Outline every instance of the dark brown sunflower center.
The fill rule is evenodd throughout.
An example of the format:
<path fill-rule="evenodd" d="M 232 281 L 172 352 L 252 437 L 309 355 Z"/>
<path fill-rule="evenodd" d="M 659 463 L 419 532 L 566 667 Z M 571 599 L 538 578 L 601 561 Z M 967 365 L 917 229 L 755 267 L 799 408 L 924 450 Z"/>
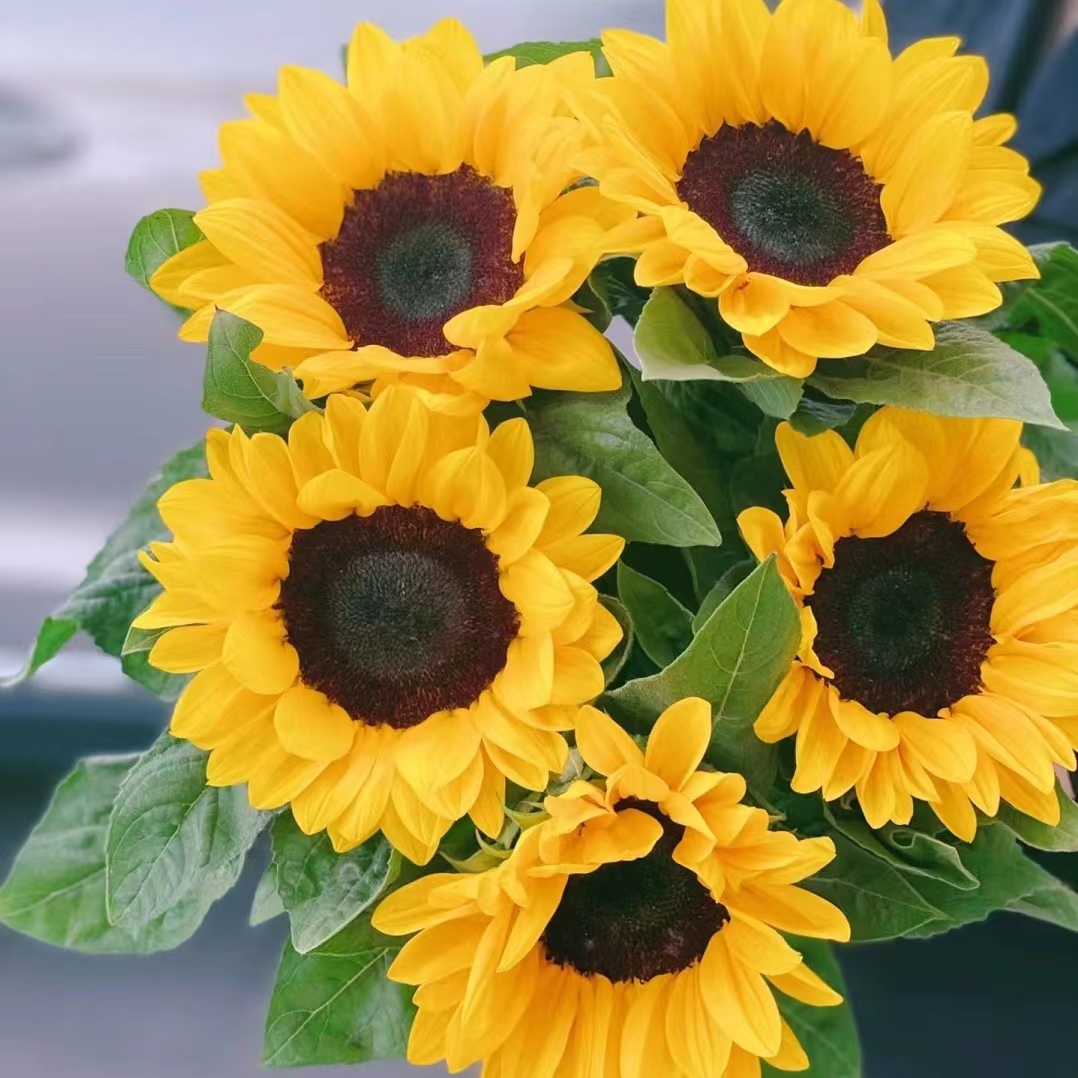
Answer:
<path fill-rule="evenodd" d="M 794 134 L 775 120 L 763 125 L 723 126 L 689 154 L 677 187 L 680 197 L 747 261 L 750 270 L 772 274 L 805 285 L 825 285 L 836 276 L 852 272 L 864 258 L 891 242 L 880 202 L 880 186 L 866 172 L 861 160 L 848 152 L 821 146 L 806 132 Z"/>
<path fill-rule="evenodd" d="M 299 654 L 301 678 L 360 721 L 406 729 L 438 711 L 471 705 L 505 665 L 507 649 L 520 624 L 516 609 L 500 592 L 497 563 L 479 531 L 443 520 L 426 507 L 381 507 L 368 517 L 353 516 L 295 532 L 289 554 L 290 569 L 278 602 L 289 638 Z"/>
<path fill-rule="evenodd" d="M 503 303 L 515 293 L 523 281 L 523 265 L 512 260 L 512 238 L 517 215 L 512 194 L 465 165 L 450 174 L 432 176 L 409 172 L 389 172 L 376 188 L 356 190 L 337 237 L 321 245 L 324 280 L 322 295 L 338 313 L 356 345 L 380 344 L 404 356 L 435 357 L 453 350 L 443 335 L 443 325 L 455 315 L 474 306 Z"/>
<path fill-rule="evenodd" d="M 615 982 L 648 981 L 657 976 L 687 969 L 702 958 L 711 939 L 730 918 L 726 908 L 714 899 L 695 873 L 674 862 L 671 856 L 685 830 L 668 819 L 654 803 L 628 799 L 619 804 L 619 809 L 634 808 L 661 822 L 664 833 L 648 855 L 636 860 L 606 864 L 591 874 L 570 876 L 560 903 L 541 940 L 551 961 L 585 975 L 600 974 Z"/>
<path fill-rule="evenodd" d="M 981 687 L 981 665 L 994 640 L 989 627 L 995 594 L 992 584 L 992 563 L 975 551 L 962 525 L 941 512 L 918 511 L 892 535 L 877 539 L 844 538 L 836 544 L 834 568 L 824 571 L 807 601 L 819 625 L 815 649 L 822 662 L 834 671 L 834 682 L 843 697 L 856 700 L 872 711 L 893 714 L 908 710 L 930 717 Z"/>

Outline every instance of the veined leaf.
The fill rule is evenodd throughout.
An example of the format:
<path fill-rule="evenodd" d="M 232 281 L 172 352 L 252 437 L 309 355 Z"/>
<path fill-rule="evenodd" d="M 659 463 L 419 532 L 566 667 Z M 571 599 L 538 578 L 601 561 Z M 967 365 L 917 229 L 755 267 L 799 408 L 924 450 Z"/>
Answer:
<path fill-rule="evenodd" d="M 673 287 L 659 287 L 654 290 L 644 306 L 634 331 L 634 347 L 640 363 L 643 380 L 688 381 L 709 380 L 735 383 L 766 414 L 780 418 L 788 417 L 796 408 L 801 397 L 801 381 L 783 375 L 753 356 L 738 353 L 720 354 L 708 329 Z"/>
<path fill-rule="evenodd" d="M 317 949 L 342 930 L 377 899 L 399 869 L 399 858 L 381 832 L 349 852 L 336 854 L 326 832 L 311 837 L 301 831 L 289 811 L 276 816 L 271 830 L 276 891 L 290 918 L 292 947 L 301 954 Z"/>
<path fill-rule="evenodd" d="M 248 433 L 262 431 L 283 434 L 298 417 L 314 409 L 290 373 L 272 371 L 250 358 L 252 352 L 262 340 L 262 330 L 229 312 L 218 310 L 211 325 L 203 387 L 202 407 L 210 414 L 239 425 Z"/>
<path fill-rule="evenodd" d="M 718 767 L 740 771 L 758 789 L 767 789 L 774 774 L 774 747 L 762 743 L 753 733 L 752 724 L 789 670 L 800 641 L 800 620 L 795 603 L 777 571 L 773 557 L 759 566 L 718 606 L 684 652 L 674 662 L 655 675 L 629 682 L 602 697 L 611 712 L 633 730 L 647 731 L 665 708 L 686 696 L 699 696 L 712 703 L 715 725 L 708 760 Z"/>
<path fill-rule="evenodd" d="M 106 913 L 106 866 L 105 845 L 110 815 L 121 784 L 138 756 L 92 758 L 80 762 L 58 787 L 45 814 L 17 856 L 7 880 L 0 889 L 0 921 L 15 931 L 56 946 L 87 953 L 143 954 L 172 949 L 190 937 L 203 920 L 208 906 L 200 896 L 190 894 L 144 925 L 111 926 Z"/>
<path fill-rule="evenodd" d="M 612 393 L 578 394 L 573 393 L 543 394 L 524 402 L 535 445 L 537 480 L 557 475 L 578 474 L 594 479 L 602 489 L 602 504 L 593 530 L 614 532 L 627 540 L 677 546 L 718 546 L 721 536 L 705 505 L 686 480 L 665 460 L 648 437 L 634 426 L 626 410 L 630 392 L 625 388 Z"/>
<path fill-rule="evenodd" d="M 169 459 L 136 502 L 123 523 L 113 532 L 88 567 L 85 578 L 59 610 L 44 621 L 26 667 L 15 680 L 31 676 L 50 659 L 80 630 L 88 632 L 97 646 L 110 655 L 121 656 L 124 672 L 154 693 L 168 698 L 175 697 L 186 681 L 185 677 L 166 674 L 149 666 L 146 653 L 140 649 L 123 653 L 132 621 L 161 590 L 160 585 L 139 564 L 137 554 L 153 540 L 166 538 L 168 533 L 156 509 L 157 499 L 170 487 L 181 480 L 206 475 L 205 446 L 201 442 Z"/>
<path fill-rule="evenodd" d="M 376 1059 L 404 1058 L 414 1010 L 410 1000 L 414 988 L 389 981 L 386 973 L 402 942 L 379 934 L 364 916 L 305 956 L 286 943 L 268 1013 L 262 1063 L 273 1068 L 325 1064 L 354 1064 Z"/>
<path fill-rule="evenodd" d="M 863 356 L 839 360 L 822 360 L 808 382 L 832 397 L 863 403 L 898 406 L 950 416 L 1010 418 L 1057 429 L 1063 425 L 1052 410 L 1049 392 L 1034 362 L 991 334 L 967 323 L 950 322 L 936 327 L 936 347 L 929 352 L 878 347 Z"/>
<path fill-rule="evenodd" d="M 623 561 L 617 567 L 618 593 L 630 615 L 636 636 L 645 653 L 661 668 L 671 664 L 692 641 L 692 614 L 663 585 L 636 571 Z"/>
<path fill-rule="evenodd" d="M 206 784 L 206 752 L 166 734 L 126 772 L 115 799 L 105 843 L 107 914 L 111 925 L 143 927 L 188 899 L 207 908 L 236 884 L 249 849 L 265 823 L 265 816 L 250 806 L 244 786 L 216 788 Z"/>
<path fill-rule="evenodd" d="M 162 264 L 174 255 L 204 238 L 202 232 L 193 221 L 194 211 L 176 209 L 161 209 L 140 219 L 130 237 L 125 259 L 125 272 L 147 290 L 150 278 Z"/>

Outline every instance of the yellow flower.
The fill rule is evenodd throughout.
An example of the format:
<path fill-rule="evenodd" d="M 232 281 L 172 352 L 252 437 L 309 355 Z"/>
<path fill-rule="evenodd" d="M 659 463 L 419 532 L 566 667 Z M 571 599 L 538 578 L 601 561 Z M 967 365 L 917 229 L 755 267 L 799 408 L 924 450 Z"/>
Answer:
<path fill-rule="evenodd" d="M 995 226 L 1027 215 L 1040 194 L 1023 157 L 1002 145 L 1016 129 L 1012 116 L 992 115 L 973 120 L 988 85 L 988 67 L 980 56 L 955 56 L 959 38 L 924 39 L 891 58 L 880 0 L 866 0 L 861 21 L 838 0 L 784 0 L 772 15 L 762 0 L 667 0 L 667 44 L 624 30 L 608 31 L 602 42 L 615 77 L 575 86 L 576 110 L 591 123 L 596 146 L 581 158 L 609 198 L 640 211 L 641 217 L 618 230 L 608 249 L 641 252 L 635 278 L 643 286 L 683 284 L 700 295 L 716 299 L 722 316 L 756 356 L 779 371 L 801 378 L 812 372 L 818 359 L 860 355 L 876 344 L 929 350 L 933 321 L 984 314 L 1002 302 L 995 282 L 1038 276 L 1027 250 Z"/>
<path fill-rule="evenodd" d="M 155 272 L 150 284 L 165 300 L 196 311 L 180 332 L 184 339 L 205 341 L 215 305 L 256 324 L 265 335 L 253 358 L 273 369 L 293 368 L 311 398 L 371 381 L 376 388 L 404 379 L 443 397 L 444 408 L 521 398 L 534 387 L 594 391 L 617 388 L 621 378 L 609 343 L 567 302 L 595 265 L 607 230 L 633 214 L 603 199 L 592 185 L 563 193 L 580 175 L 573 165 L 584 134 L 565 103 L 563 85 L 594 81 L 593 59 L 585 52 L 517 71 L 511 56 L 485 66 L 476 44 L 459 22 L 445 19 L 425 35 L 397 44 L 370 23 L 357 27 L 349 52 L 347 87 L 316 71 L 290 66 L 281 71 L 278 94 L 247 97 L 252 117 L 220 128 L 221 167 L 201 176 L 208 206 L 194 217 L 207 239 L 179 253 Z"/>
<path fill-rule="evenodd" d="M 805 1069 L 809 1063 L 793 1032 L 781 1017 L 770 985 L 805 1003 L 829 1007 L 842 999 L 807 967 L 778 931 L 847 941 L 850 928 L 841 912 L 823 899 L 795 886 L 834 858 L 832 841 L 770 831 L 767 812 L 741 804 L 746 787 L 740 775 L 697 770 L 711 737 L 711 709 L 704 700 L 689 698 L 674 704 L 659 718 L 644 751 L 607 716 L 587 706 L 578 716 L 577 743 L 586 764 L 607 777 L 604 786 L 578 780 L 562 795 L 545 799 L 549 818 L 523 833 L 508 860 L 481 875 L 437 874 L 422 879 L 385 898 L 373 917 L 376 929 L 396 936 L 416 932 L 388 971 L 392 980 L 419 985 L 408 1059 L 420 1065 L 445 1059 L 453 1072 L 482 1059 L 484 1078 L 517 1078 L 538 1073 L 556 1078 L 747 1078 L 760 1075 L 760 1058 L 783 1070 Z"/>
<path fill-rule="evenodd" d="M 347 394 L 330 396 L 325 412 L 299 418 L 285 440 L 273 434 L 211 431 L 206 442 L 211 478 L 179 482 L 161 497 L 158 509 L 176 539 L 152 545 L 142 562 L 166 589 L 134 623 L 142 629 L 171 628 L 154 645 L 149 661 L 161 670 L 196 674 L 176 705 L 171 732 L 209 751 L 208 782 L 215 786 L 247 783 L 252 805 L 269 810 L 290 802 L 298 825 L 312 835 L 326 827 L 337 850 L 352 848 L 380 828 L 410 860 L 427 862 L 452 821 L 468 813 L 486 834 L 497 837 L 502 827 L 505 779 L 540 790 L 567 759 L 563 730 L 572 728 L 578 705 L 603 691 L 602 660 L 622 634 L 590 583 L 617 560 L 624 542 L 613 535 L 581 534 L 598 511 L 600 491 L 589 478 L 559 477 L 528 487 L 534 457 L 530 431 L 522 419 L 509 420 L 490 433 L 482 416 L 460 417 L 431 410 L 414 389 L 389 387 L 368 409 Z"/>
<path fill-rule="evenodd" d="M 776 440 L 791 485 L 787 522 L 763 507 L 746 510 L 738 520 L 745 540 L 759 559 L 776 553 L 781 574 L 801 607 L 803 634 L 798 660 L 754 728 L 767 743 L 797 734 L 794 791 L 819 791 L 830 801 L 853 789 L 871 826 L 910 821 L 914 798 L 926 801 L 949 829 L 967 841 L 976 835 L 975 806 L 993 817 L 1002 799 L 1050 825 L 1060 821 L 1053 764 L 1074 770 L 1078 728 L 1078 482 L 1039 483 L 1036 461 L 1019 443 L 1021 424 L 1013 421 L 949 419 L 885 407 L 867 420 L 852 451 L 835 431 L 807 439 L 783 423 Z"/>

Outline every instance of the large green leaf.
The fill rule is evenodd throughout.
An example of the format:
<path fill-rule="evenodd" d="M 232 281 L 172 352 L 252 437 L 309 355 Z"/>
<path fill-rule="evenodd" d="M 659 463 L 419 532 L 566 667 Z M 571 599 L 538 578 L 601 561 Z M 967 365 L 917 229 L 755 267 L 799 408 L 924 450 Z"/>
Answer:
<path fill-rule="evenodd" d="M 1023 853 L 1013 834 L 1002 825 L 990 822 L 981 824 L 974 842 L 954 844 L 965 873 L 977 882 L 972 888 L 965 877 L 959 887 L 938 873 L 915 872 L 909 865 L 900 867 L 842 835 L 834 835 L 837 857 L 804 885 L 838 905 L 850 920 L 853 941 L 883 940 L 900 936 L 928 937 L 986 918 L 995 911 L 1010 911 L 1036 917 L 1078 932 L 1078 895 Z"/>
<path fill-rule="evenodd" d="M 692 641 L 692 614 L 664 586 L 621 562 L 617 568 L 618 593 L 631 618 L 636 637 L 646 654 L 661 668 L 673 662 Z"/>
<path fill-rule="evenodd" d="M 610 68 L 601 50 L 601 42 L 597 39 L 567 42 L 557 42 L 541 41 L 520 43 L 486 56 L 485 60 L 489 63 L 505 56 L 512 56 L 517 60 L 517 69 L 536 64 L 546 64 L 563 56 L 580 52 L 590 53 L 596 66 L 596 73 L 601 76 L 610 75 Z"/>
<path fill-rule="evenodd" d="M 199 896 L 188 895 L 148 923 L 136 926 L 111 926 L 106 913 L 106 868 L 105 845 L 110 815 L 122 782 L 138 756 L 87 759 L 80 762 L 58 787 L 45 814 L 17 856 L 9 876 L 0 889 L 0 921 L 15 930 L 49 944 L 87 953 L 149 953 L 174 948 L 191 936 L 203 920 L 207 908 Z"/>
<path fill-rule="evenodd" d="M 298 953 L 306 953 L 317 949 L 343 929 L 372 904 L 385 888 L 399 867 L 399 858 L 381 833 L 346 853 L 336 854 L 325 831 L 315 836 L 306 835 L 298 826 L 289 811 L 277 816 L 271 830 L 276 891 L 290 918 L 292 945 Z"/>
<path fill-rule="evenodd" d="M 786 418 L 796 410 L 802 394 L 802 383 L 776 371 L 751 355 L 734 352 L 718 352 L 712 332 L 674 287 L 655 288 L 643 308 L 634 330 L 634 349 L 639 360 L 643 381 L 714 381 L 735 383 L 742 393 L 766 414 L 778 418 Z"/>
<path fill-rule="evenodd" d="M 979 887 L 979 880 L 963 864 L 959 852 L 954 845 L 942 838 L 910 826 L 889 824 L 874 831 L 861 816 L 827 806 L 828 816 L 838 831 L 867 851 L 906 873 L 934 878 L 965 891 Z"/>
<path fill-rule="evenodd" d="M 194 215 L 192 211 L 178 209 L 161 209 L 140 219 L 130 237 L 125 259 L 125 272 L 144 287 L 149 289 L 149 279 L 162 264 L 174 255 L 202 239 L 203 234 L 193 220 Z"/>
<path fill-rule="evenodd" d="M 944 916 L 920 891 L 921 878 L 911 876 L 841 835 L 834 835 L 837 857 L 805 883 L 806 887 L 832 902 L 842 910 L 850 922 L 853 940 L 858 942 L 890 939 L 909 934 L 934 923 Z"/>
<path fill-rule="evenodd" d="M 1041 822 L 1019 811 L 1006 803 L 1001 803 L 997 819 L 1003 825 L 1012 831 L 1024 844 L 1042 850 L 1054 852 L 1078 852 L 1078 804 L 1057 785 L 1056 793 L 1061 809 L 1061 818 L 1058 826 L 1052 826 Z"/>
<path fill-rule="evenodd" d="M 935 880 L 923 879 L 917 885 L 927 899 L 942 912 L 941 918 L 917 930 L 916 934 L 922 937 L 937 934 L 962 925 L 983 920 L 995 911 L 1008 910 L 1045 920 L 1073 931 L 1078 931 L 1078 895 L 1049 872 L 1025 855 L 1010 829 L 993 823 L 981 824 L 974 842 L 959 847 L 963 865 L 981 881 L 976 890 L 958 890 Z"/>
<path fill-rule="evenodd" d="M 126 674 L 161 696 L 175 697 L 187 679 L 163 673 L 149 666 L 145 652 L 122 653 L 132 621 L 160 591 L 160 585 L 139 564 L 137 554 L 153 540 L 166 538 L 168 533 L 156 509 L 157 499 L 176 482 L 207 474 L 203 442 L 179 453 L 165 464 L 134 505 L 125 521 L 113 532 L 88 567 L 85 577 L 59 611 L 45 620 L 27 665 L 18 678 L 28 677 L 57 654 L 80 629 L 89 633 L 98 647 L 109 654 L 122 657 L 122 666 Z"/>
<path fill-rule="evenodd" d="M 730 474 L 738 461 L 756 452 L 763 415 L 730 384 L 707 381 L 683 382 L 660 381 L 645 382 L 635 370 L 631 375 L 651 433 L 664 457 L 692 486 L 703 500 L 722 533 L 729 550 L 730 564 L 744 558 L 744 550 L 736 541 L 737 530 L 730 489 Z"/>
<path fill-rule="evenodd" d="M 806 1078 L 862 1078 L 862 1057 L 854 1015 L 848 1002 L 836 1007 L 822 1008 L 807 1005 L 781 994 L 776 994 L 780 1010 L 805 1050 L 810 1062 L 809 1069 L 798 1073 Z M 832 948 L 823 941 L 793 937 L 790 942 L 803 955 L 806 965 L 837 991 L 846 996 L 846 986 Z M 763 1072 L 769 1078 L 775 1078 L 788 1072 L 779 1071 L 764 1063 Z"/>
<path fill-rule="evenodd" d="M 206 784 L 206 752 L 166 734 L 139 759 L 123 778 L 113 807 L 105 843 L 107 913 L 111 924 L 123 927 L 143 927 L 181 903 L 191 902 L 207 909 L 236 883 L 248 852 L 266 819 L 250 806 L 244 786 L 215 788 Z"/>
<path fill-rule="evenodd" d="M 716 721 L 708 760 L 718 767 L 742 772 L 757 789 L 766 789 L 774 772 L 774 747 L 762 743 L 754 734 L 751 725 L 789 670 L 800 640 L 800 621 L 797 609 L 772 559 L 767 560 L 739 584 L 699 630 L 688 647 L 668 668 L 654 675 L 627 683 L 602 698 L 613 714 L 632 730 L 647 731 L 664 709 L 683 697 L 698 696 L 710 701 Z"/>
<path fill-rule="evenodd" d="M 202 408 L 209 413 L 228 422 L 238 424 L 248 433 L 263 431 L 284 434 L 296 418 L 315 408 L 303 394 L 292 375 L 286 371 L 274 372 L 250 358 L 252 352 L 262 340 L 262 330 L 228 312 L 218 310 L 211 325 L 204 378 Z"/>
<path fill-rule="evenodd" d="M 542 394 L 525 402 L 525 410 L 534 438 L 536 454 L 535 479 L 571 474 L 589 476 L 602 487 L 602 503 L 594 529 L 614 532 L 628 540 L 682 547 L 719 545 L 720 533 L 702 500 L 663 457 L 651 440 L 633 425 L 626 409 L 630 394 L 627 387 L 612 393 L 590 394 Z"/>
<path fill-rule="evenodd" d="M 263 1051 L 263 1064 L 276 1068 L 323 1064 L 355 1064 L 371 1060 L 404 1057 L 414 1010 L 410 1002 L 413 988 L 388 981 L 386 973 L 402 941 L 377 934 L 366 917 L 361 917 L 320 947 L 305 956 L 286 943 L 269 1009 Z"/>
<path fill-rule="evenodd" d="M 838 360 L 821 360 L 809 383 L 833 397 L 863 403 L 900 406 L 949 416 L 968 417 L 1004 417 L 1055 428 L 1062 426 L 1053 411 L 1047 387 L 1034 362 L 984 330 L 965 323 L 941 323 L 936 329 L 936 346 L 930 352 L 879 347 L 864 356 Z"/>

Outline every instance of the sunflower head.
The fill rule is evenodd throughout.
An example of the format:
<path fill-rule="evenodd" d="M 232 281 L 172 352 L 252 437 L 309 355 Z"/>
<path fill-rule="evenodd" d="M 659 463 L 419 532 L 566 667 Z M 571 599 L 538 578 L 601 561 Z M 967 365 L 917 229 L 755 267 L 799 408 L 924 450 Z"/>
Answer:
<path fill-rule="evenodd" d="M 481 1059 L 488 1075 L 530 1074 L 537 1058 L 546 1062 L 544 1073 L 572 1078 L 606 1072 L 626 1078 L 705 1078 L 759 1074 L 760 1058 L 789 1071 L 809 1065 L 795 1035 L 780 1015 L 771 986 L 806 1003 L 825 1006 L 842 1002 L 779 933 L 848 940 L 850 928 L 837 908 L 796 885 L 835 857 L 830 839 L 797 840 L 792 834 L 771 831 L 766 811 L 744 805 L 745 782 L 739 775 L 697 770 L 711 738 L 711 706 L 692 697 L 672 705 L 659 719 L 644 750 L 606 715 L 586 706 L 578 717 L 577 740 L 584 761 L 604 779 L 575 782 L 564 794 L 546 798 L 547 819 L 523 833 L 510 857 L 495 869 L 474 876 L 431 875 L 387 897 L 373 917 L 376 928 L 393 935 L 416 933 L 389 970 L 392 979 L 419 986 L 414 999 L 419 1008 L 409 1047 L 409 1060 L 420 1065 L 445 1059 L 453 1072 Z"/>
<path fill-rule="evenodd" d="M 524 419 L 509 420 L 491 434 L 482 416 L 453 416 L 432 409 L 413 388 L 389 387 L 368 409 L 352 396 L 332 395 L 323 414 L 313 412 L 296 421 L 285 438 L 212 430 L 206 442 L 211 478 L 185 481 L 166 491 L 158 506 L 175 539 L 153 544 L 142 562 L 166 589 L 134 623 L 142 629 L 167 629 L 151 650 L 150 663 L 166 671 L 196 674 L 176 705 L 171 732 L 209 750 L 208 779 L 213 786 L 247 782 L 252 804 L 268 810 L 290 802 L 299 826 L 311 834 L 326 827 L 337 849 L 350 849 L 381 827 L 397 848 L 417 862 L 427 862 L 452 821 L 469 813 L 483 831 L 496 838 L 502 827 L 505 778 L 537 791 L 564 765 L 568 747 L 560 731 L 572 727 L 577 707 L 603 689 L 601 665 L 622 634 L 590 583 L 618 559 L 623 543 L 617 536 L 583 533 L 599 510 L 599 488 L 590 480 L 570 475 L 528 486 L 533 460 L 532 438 Z"/>
<path fill-rule="evenodd" d="M 532 386 L 587 391 L 617 388 L 621 378 L 609 344 L 568 302 L 602 253 L 604 234 L 633 213 L 602 198 L 593 186 L 566 192 L 579 175 L 574 164 L 584 133 L 566 105 L 565 87 L 594 81 L 593 59 L 586 52 L 517 70 L 511 56 L 485 66 L 478 47 L 460 23 L 446 19 L 422 36 L 398 44 L 369 23 L 357 27 L 349 50 L 346 86 L 316 71 L 291 66 L 281 72 L 278 94 L 249 96 L 251 118 L 221 127 L 221 167 L 201 177 L 208 205 L 194 217 L 206 239 L 174 256 L 155 273 L 150 284 L 164 299 L 195 312 L 180 332 L 185 339 L 205 340 L 215 307 L 243 317 L 264 331 L 253 358 L 274 369 L 292 367 L 311 398 L 364 383 L 412 382 L 456 409 L 527 396 Z"/>
<path fill-rule="evenodd" d="M 1002 145 L 1015 130 L 1012 116 L 974 117 L 988 86 L 988 68 L 979 56 L 957 56 L 958 38 L 925 39 L 892 57 L 880 0 L 866 0 L 860 21 L 840 0 L 783 0 L 772 15 L 763 0 L 667 0 L 667 43 L 625 30 L 608 31 L 602 45 L 615 76 L 571 88 L 578 112 L 590 125 L 594 145 L 582 158 L 608 198 L 639 211 L 640 217 L 612 233 L 610 250 L 640 252 L 636 281 L 645 286 L 681 284 L 716 301 L 723 319 L 742 334 L 746 347 L 775 369 L 800 378 L 812 372 L 818 359 L 860 355 L 876 344 L 925 349 L 933 347 L 932 321 L 983 314 L 1002 302 L 996 282 L 1038 275 L 1028 252 L 997 226 L 1028 214 L 1040 193 L 1022 156 Z"/>
<path fill-rule="evenodd" d="M 975 808 L 994 816 L 1002 799 L 1049 824 L 1059 823 L 1054 765 L 1075 769 L 1078 721 L 1078 483 L 1071 480 L 1040 484 L 1033 456 L 1020 445 L 1021 424 L 1013 421 L 948 419 L 886 407 L 868 419 L 852 450 L 835 431 L 808 439 L 784 424 L 777 432 L 778 449 L 791 482 L 786 522 L 766 508 L 747 509 L 738 520 L 745 539 L 758 558 L 776 554 L 780 571 L 802 610 L 802 642 L 792 670 L 756 723 L 756 733 L 767 742 L 797 734 L 794 790 L 835 799 L 853 789 L 871 826 L 910 822 L 914 799 L 925 800 L 953 833 L 970 841 L 977 827 Z"/>

